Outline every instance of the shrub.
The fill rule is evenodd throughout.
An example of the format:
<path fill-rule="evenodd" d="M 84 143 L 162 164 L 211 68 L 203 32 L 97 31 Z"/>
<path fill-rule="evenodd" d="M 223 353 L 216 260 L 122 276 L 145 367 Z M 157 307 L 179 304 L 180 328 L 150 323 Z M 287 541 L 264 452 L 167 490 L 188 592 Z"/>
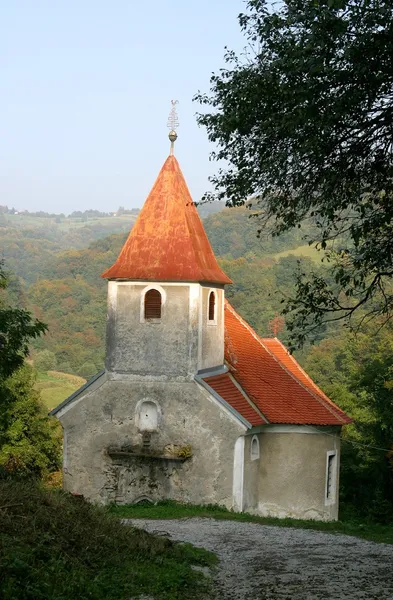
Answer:
<path fill-rule="evenodd" d="M 34 365 L 38 371 L 42 372 L 46 372 L 50 370 L 55 370 L 57 366 L 57 362 L 56 357 L 54 353 L 48 350 L 44 350 L 38 353 L 37 353 L 34 359 Z"/>
<path fill-rule="evenodd" d="M 98 372 L 98 370 L 94 364 L 95 363 L 89 362 L 85 362 L 80 368 L 78 371 L 78 375 L 87 379 L 91 378 L 94 375 Z"/>
<path fill-rule="evenodd" d="M 46 490 L 32 482 L 0 481 L 0 573 L 0 597 L 4 600 L 125 600 L 143 595 L 153 595 L 161 600 L 188 600 L 201 598 L 206 589 L 207 581 L 201 573 L 192 569 L 191 564 L 208 565 L 214 561 L 214 555 L 187 545 L 178 545 L 163 537 L 155 537 L 141 530 L 122 525 L 119 520 L 102 507 L 95 506 L 79 498 L 58 490 Z"/>

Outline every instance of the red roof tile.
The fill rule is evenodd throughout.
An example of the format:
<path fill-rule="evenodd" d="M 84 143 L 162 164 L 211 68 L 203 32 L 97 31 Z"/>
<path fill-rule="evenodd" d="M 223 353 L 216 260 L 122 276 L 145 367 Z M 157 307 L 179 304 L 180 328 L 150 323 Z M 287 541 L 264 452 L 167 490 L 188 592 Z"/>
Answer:
<path fill-rule="evenodd" d="M 226 301 L 225 312 L 225 323 L 226 333 L 225 354 L 233 375 L 236 380 L 270 423 L 324 425 L 342 425 L 352 422 L 350 418 L 325 396 L 304 372 L 292 357 L 290 359 L 285 353 L 285 348 L 280 342 L 274 343 L 261 339 Z"/>
<path fill-rule="evenodd" d="M 207 282 L 223 284 L 232 282 L 219 267 L 197 211 L 175 156 L 169 156 L 165 162 L 151 191 L 114 265 L 103 273 L 102 277 L 110 279 L 128 279 L 152 281 L 180 281 Z"/>
<path fill-rule="evenodd" d="M 234 383 L 229 373 L 224 373 L 222 374 L 203 378 L 203 381 L 209 385 L 212 389 L 253 426 L 261 425 L 266 422 L 249 402 L 247 399 Z"/>
<path fill-rule="evenodd" d="M 320 388 L 318 387 L 297 362 L 278 338 L 262 338 L 262 342 L 273 355 L 283 364 L 285 368 L 292 372 L 299 381 L 313 392 L 317 394 L 334 407 L 337 408 L 336 406 Z"/>

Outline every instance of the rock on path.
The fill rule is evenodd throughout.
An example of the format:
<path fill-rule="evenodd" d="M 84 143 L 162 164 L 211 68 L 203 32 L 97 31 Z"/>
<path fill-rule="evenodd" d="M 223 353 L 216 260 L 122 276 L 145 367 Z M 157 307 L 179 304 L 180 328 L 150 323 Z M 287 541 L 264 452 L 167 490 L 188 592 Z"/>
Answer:
<path fill-rule="evenodd" d="M 266 526 L 250 523 L 202 518 L 173 520 L 148 520 L 136 519 L 124 521 L 152 532 L 167 532 L 173 540 L 188 542 L 215 552 L 221 561 L 214 575 L 215 598 L 225 600 L 371 600 L 393 600 L 393 545 L 379 544 L 344 535 L 328 534 L 316 531 Z"/>

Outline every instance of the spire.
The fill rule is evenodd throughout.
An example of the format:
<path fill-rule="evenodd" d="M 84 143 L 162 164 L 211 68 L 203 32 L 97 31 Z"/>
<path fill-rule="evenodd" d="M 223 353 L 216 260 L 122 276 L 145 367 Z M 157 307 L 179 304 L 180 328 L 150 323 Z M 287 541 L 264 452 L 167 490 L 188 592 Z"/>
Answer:
<path fill-rule="evenodd" d="M 168 137 L 171 143 L 170 151 L 170 155 L 174 155 L 174 143 L 178 137 L 176 131 L 176 130 L 179 125 L 178 117 L 176 109 L 176 104 L 178 104 L 178 100 L 171 100 L 172 107 L 169 115 L 168 120 L 167 126 L 170 130 Z"/>
<path fill-rule="evenodd" d="M 171 154 L 166 160 L 150 193 L 114 265 L 103 273 L 102 277 L 109 279 L 126 279 L 148 281 L 173 281 L 206 282 L 218 284 L 227 284 L 232 282 L 219 267 L 176 158 Z"/>

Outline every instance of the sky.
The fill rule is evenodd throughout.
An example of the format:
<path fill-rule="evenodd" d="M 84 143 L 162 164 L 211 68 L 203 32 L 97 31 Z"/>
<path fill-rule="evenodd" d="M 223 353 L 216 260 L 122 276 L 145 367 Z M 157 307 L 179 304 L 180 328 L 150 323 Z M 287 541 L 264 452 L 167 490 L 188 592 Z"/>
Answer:
<path fill-rule="evenodd" d="M 200 109 L 191 99 L 198 90 L 208 92 L 210 75 L 224 66 L 225 45 L 239 53 L 246 44 L 237 20 L 238 14 L 246 9 L 243 0 L 151 0 L 147 2 L 128 0 L 15 0 L 0 3 L 0 204 L 22 210 L 64 213 L 92 208 L 104 211 L 115 211 L 120 205 L 129 208 L 142 206 L 169 151 L 167 122 L 172 99 L 178 99 L 179 128 L 175 151 L 195 202 L 209 187 L 208 178 L 218 167 L 208 159 L 213 147 L 208 141 L 206 131 L 196 125 L 195 113 Z"/>

